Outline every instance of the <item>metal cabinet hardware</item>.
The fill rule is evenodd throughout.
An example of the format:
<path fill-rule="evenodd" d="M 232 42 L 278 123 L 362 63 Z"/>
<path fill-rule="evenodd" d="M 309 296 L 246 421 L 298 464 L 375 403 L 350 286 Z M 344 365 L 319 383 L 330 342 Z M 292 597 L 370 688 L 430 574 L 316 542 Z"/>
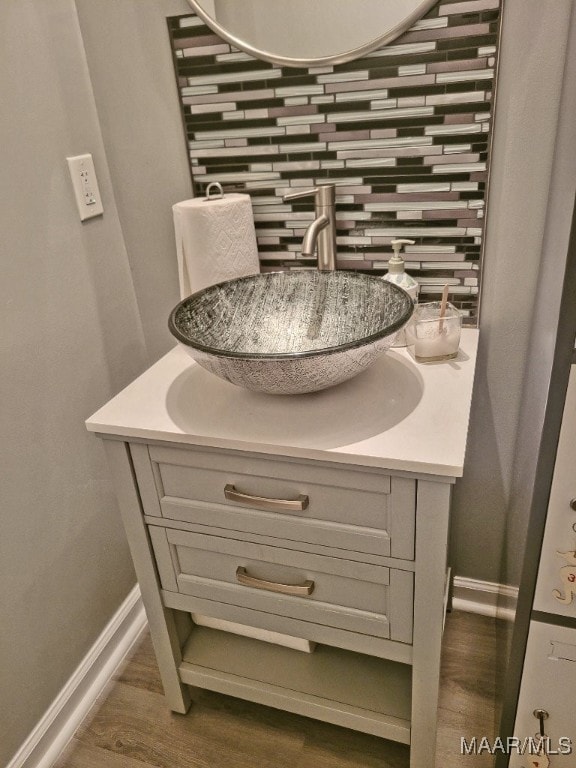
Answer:
<path fill-rule="evenodd" d="M 224 494 L 226 499 L 233 502 L 263 510 L 270 511 L 303 511 L 308 507 L 309 501 L 309 496 L 301 494 L 294 500 L 262 497 L 237 491 L 233 484 L 226 484 L 224 488 Z"/>
<path fill-rule="evenodd" d="M 574 511 L 576 511 L 576 498 L 572 498 L 570 502 L 570 508 Z"/>
<path fill-rule="evenodd" d="M 546 710 L 540 709 L 535 709 L 533 712 L 534 717 L 536 717 L 539 721 L 540 727 L 538 735 L 542 738 L 546 738 L 544 727 L 544 721 L 549 718 L 549 714 Z"/>
<path fill-rule="evenodd" d="M 312 256 L 318 246 L 318 270 L 323 271 L 334 271 L 336 267 L 336 251 L 337 253 L 335 214 L 335 184 L 324 184 L 310 189 L 300 190 L 284 195 L 282 200 L 286 202 L 312 196 L 315 202 L 315 219 L 309 226 L 305 233 L 302 245 L 302 256 Z"/>
<path fill-rule="evenodd" d="M 236 579 L 240 584 L 251 587 L 284 594 L 302 596 L 310 595 L 314 591 L 315 582 L 307 579 L 302 585 L 290 585 L 263 580 L 249 575 L 244 567 L 238 566 L 236 573 Z"/>

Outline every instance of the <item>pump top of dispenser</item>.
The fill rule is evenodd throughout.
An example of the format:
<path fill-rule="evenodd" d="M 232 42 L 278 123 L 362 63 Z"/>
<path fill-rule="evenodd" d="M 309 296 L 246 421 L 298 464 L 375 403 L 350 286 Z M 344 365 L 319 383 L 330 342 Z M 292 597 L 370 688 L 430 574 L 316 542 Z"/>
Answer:
<path fill-rule="evenodd" d="M 404 239 L 394 239 L 391 244 L 394 252 L 388 263 L 389 270 L 383 279 L 394 283 L 408 292 L 413 300 L 416 302 L 419 288 L 418 282 L 404 271 L 404 260 L 401 255 L 401 249 L 404 244 L 414 244 L 414 240 Z"/>
<path fill-rule="evenodd" d="M 391 241 L 393 252 L 393 254 L 388 263 L 389 270 L 389 274 L 400 274 L 404 272 L 404 260 L 401 255 L 401 250 L 404 245 L 414 245 L 415 241 L 408 239 L 396 239 Z"/>

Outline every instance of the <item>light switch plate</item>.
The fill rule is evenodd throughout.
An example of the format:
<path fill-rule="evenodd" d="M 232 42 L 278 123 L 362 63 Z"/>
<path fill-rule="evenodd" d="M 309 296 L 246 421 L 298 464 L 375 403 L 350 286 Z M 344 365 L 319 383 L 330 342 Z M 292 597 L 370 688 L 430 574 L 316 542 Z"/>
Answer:
<path fill-rule="evenodd" d="M 94 167 L 93 159 L 90 153 L 72 157 L 66 157 L 68 164 L 79 214 L 82 221 L 103 214 L 103 207 Z"/>

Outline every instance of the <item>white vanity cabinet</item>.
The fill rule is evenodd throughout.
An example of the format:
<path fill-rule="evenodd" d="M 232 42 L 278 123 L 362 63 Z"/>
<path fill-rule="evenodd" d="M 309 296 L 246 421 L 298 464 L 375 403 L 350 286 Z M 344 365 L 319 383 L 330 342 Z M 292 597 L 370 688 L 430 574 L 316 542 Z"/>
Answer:
<path fill-rule="evenodd" d="M 435 743 L 441 642 L 446 586 L 447 550 L 451 487 L 462 471 L 477 339 L 476 331 L 464 331 L 462 355 L 455 363 L 417 367 L 406 351 L 391 352 L 358 378 L 327 392 L 295 397 L 262 396 L 240 390 L 207 374 L 176 348 L 86 422 L 89 429 L 103 437 L 146 610 L 168 705 L 176 712 L 186 712 L 190 703 L 190 686 L 209 689 L 409 744 L 412 768 L 430 765 Z M 192 613 L 311 641 L 316 644 L 310 653 L 194 624 Z M 420 392 L 402 411 L 406 387 L 390 385 L 391 377 L 416 376 Z M 371 429 L 363 410 L 386 407 L 385 397 L 405 415 L 397 420 L 375 411 Z M 343 424 L 340 432 L 326 422 L 325 409 Z M 374 386 L 381 376 L 389 382 L 380 393 Z M 208 402 L 217 406 L 207 419 Z M 298 432 L 299 419 L 309 429 Z M 359 419 L 348 417 L 355 408 Z"/>

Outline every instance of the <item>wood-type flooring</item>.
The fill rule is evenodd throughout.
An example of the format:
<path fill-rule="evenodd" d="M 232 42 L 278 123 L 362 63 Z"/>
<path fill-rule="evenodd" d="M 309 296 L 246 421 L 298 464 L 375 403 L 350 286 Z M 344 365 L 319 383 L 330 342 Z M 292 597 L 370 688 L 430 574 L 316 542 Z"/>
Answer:
<path fill-rule="evenodd" d="M 118 672 L 55 765 L 58 768 L 409 768 L 408 747 L 321 722 L 207 691 L 201 691 L 186 716 L 171 713 L 164 702 L 161 683 L 149 637 L 147 633 L 139 646 Z M 496 683 L 496 621 L 487 617 L 456 611 L 448 615 L 444 638 L 436 763 L 430 755 L 430 764 L 420 768 L 487 768 L 493 764 L 493 758 L 485 753 L 480 755 L 461 754 L 461 737 L 470 742 L 473 736 L 493 739 Z"/>

